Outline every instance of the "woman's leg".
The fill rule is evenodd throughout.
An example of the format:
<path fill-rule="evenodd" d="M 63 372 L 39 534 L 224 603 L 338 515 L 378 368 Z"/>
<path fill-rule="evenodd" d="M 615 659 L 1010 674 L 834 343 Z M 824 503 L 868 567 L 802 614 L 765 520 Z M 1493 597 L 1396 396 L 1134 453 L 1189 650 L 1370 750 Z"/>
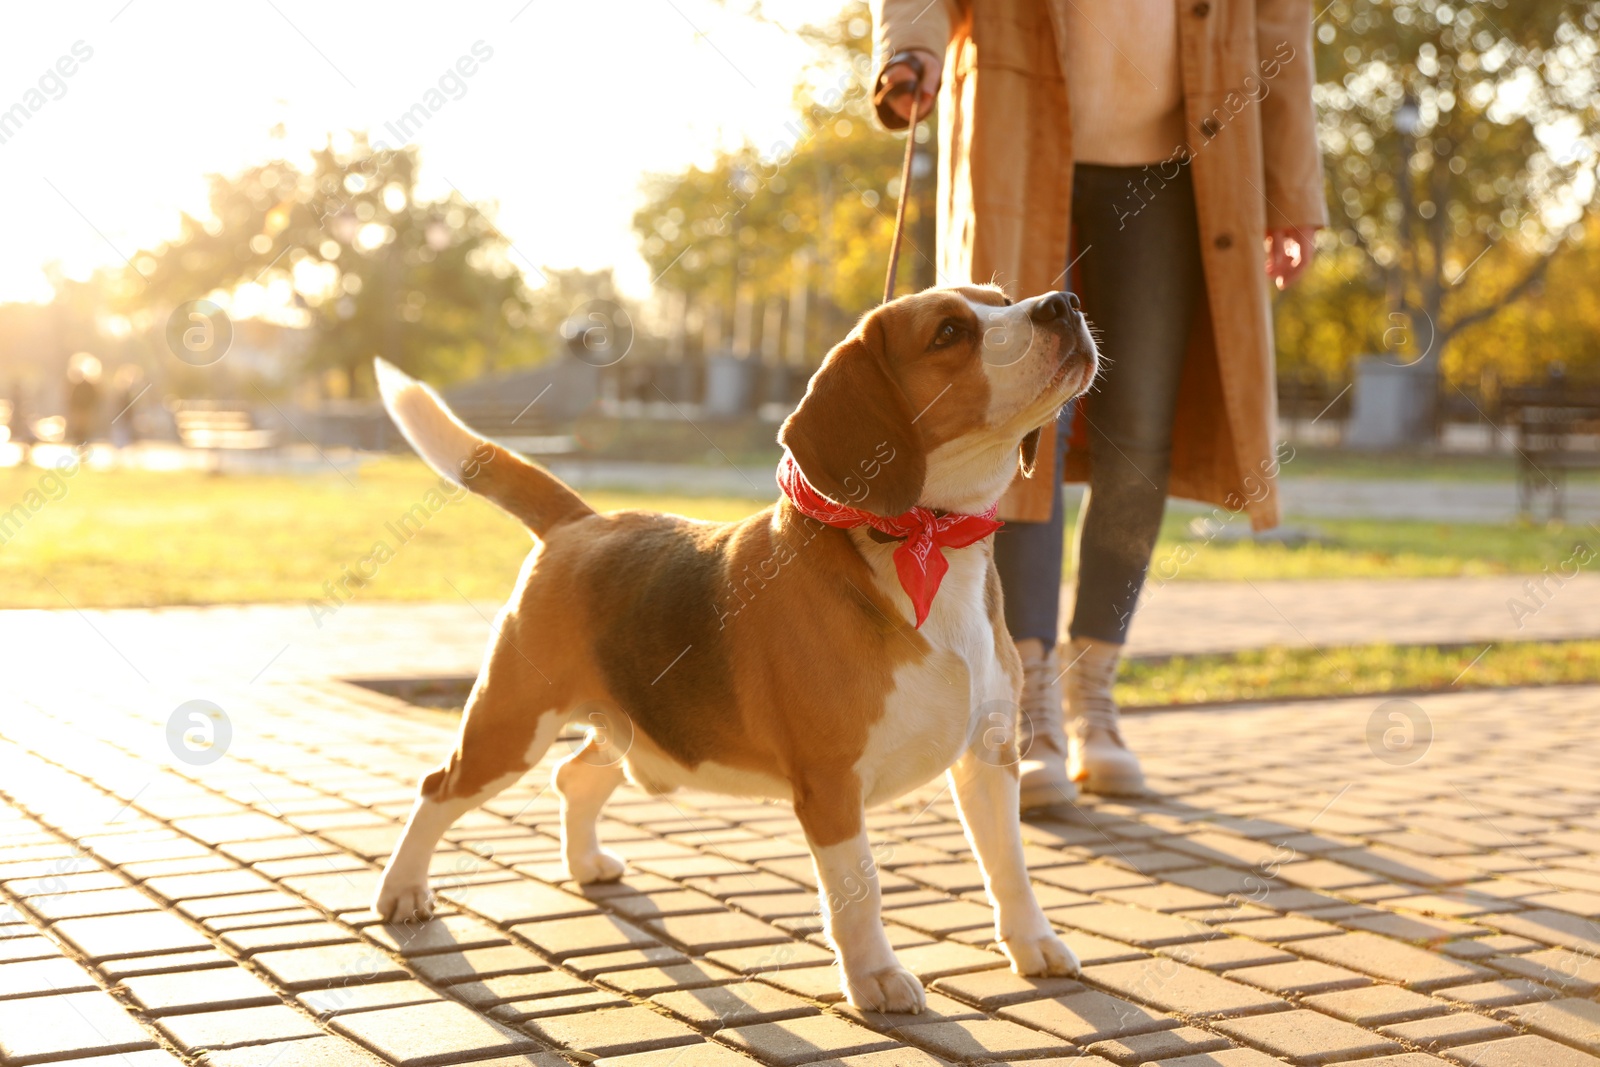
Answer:
<path fill-rule="evenodd" d="M 1110 688 L 1163 518 L 1172 451 L 1172 428 L 1191 325 L 1204 288 L 1194 196 L 1187 166 L 1163 186 L 1150 178 L 1157 168 L 1077 167 L 1073 209 L 1075 240 L 1086 250 L 1079 263 L 1079 290 L 1086 313 L 1097 330 L 1106 363 L 1080 414 L 1086 424 L 1092 474 L 1076 530 L 1077 589 L 1070 631 L 1068 702 L 1074 718 L 1068 730 L 1073 750 L 1068 772 L 1093 792 L 1127 792 L 1143 788 L 1138 763 L 1122 741 Z"/>
<path fill-rule="evenodd" d="M 1064 512 L 1062 486 L 1055 484 L 1050 517 L 1046 522 L 1009 522 L 995 535 L 994 556 L 1002 588 L 1006 622 L 1023 664 L 1023 685 L 1018 723 L 1020 753 L 1020 798 L 1023 809 L 1044 807 L 1076 800 L 1079 791 L 1066 774 L 1068 744 L 1062 722 L 1061 671 L 1055 647 L 1058 638 L 1064 549 Z M 1057 421 L 1054 475 L 1058 482 L 1073 412 L 1070 404 Z"/>
<path fill-rule="evenodd" d="M 1056 644 L 1060 630 L 1059 622 L 1064 555 L 1064 510 L 1062 489 L 1056 485 L 1049 519 L 1044 522 L 1008 522 L 995 534 L 994 557 L 1004 596 L 1004 613 L 1010 635 L 1015 641 L 1038 640 L 1047 652 Z M 1069 403 L 1058 418 L 1056 428 L 1055 478 L 1058 482 L 1072 420 L 1072 407 Z"/>
<path fill-rule="evenodd" d="M 1078 588 L 1070 635 L 1123 644 L 1164 513 L 1172 446 L 1172 427 L 1191 324 L 1204 289 L 1193 194 L 1187 167 L 1163 188 L 1148 190 L 1143 208 L 1131 216 L 1129 182 L 1145 174 L 1145 168 L 1080 166 L 1077 170 L 1073 221 L 1080 247 L 1089 248 L 1080 261 L 1080 295 L 1108 360 L 1081 414 L 1087 425 L 1091 471 L 1089 494 L 1080 513 L 1077 531 Z"/>

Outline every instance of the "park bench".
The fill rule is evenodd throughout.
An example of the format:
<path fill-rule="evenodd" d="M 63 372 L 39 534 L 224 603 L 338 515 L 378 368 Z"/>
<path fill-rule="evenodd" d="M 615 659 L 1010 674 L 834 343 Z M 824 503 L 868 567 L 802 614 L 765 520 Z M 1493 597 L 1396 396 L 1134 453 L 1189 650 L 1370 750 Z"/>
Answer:
<path fill-rule="evenodd" d="M 1508 388 L 1502 395 L 1502 408 L 1514 429 L 1518 460 L 1518 509 L 1525 517 L 1532 517 L 1536 498 L 1547 493 L 1550 498 L 1549 518 L 1560 521 L 1566 518 L 1567 473 L 1574 470 L 1600 470 L 1600 388 L 1576 388 L 1563 384 Z"/>
<path fill-rule="evenodd" d="M 1351 388 L 1348 384 L 1328 380 L 1313 372 L 1279 374 L 1276 383 L 1279 419 L 1286 437 L 1293 442 L 1336 447 L 1343 442 L 1343 429 L 1351 415 Z"/>
<path fill-rule="evenodd" d="M 559 426 L 536 417 L 536 410 L 530 410 L 527 400 L 465 401 L 451 404 L 462 421 L 479 433 L 515 451 L 532 456 L 545 456 L 570 454 L 578 451 L 577 439 L 570 433 L 563 433 Z"/>
<path fill-rule="evenodd" d="M 276 430 L 256 427 L 251 412 L 245 409 L 223 406 L 204 401 L 173 401 L 171 408 L 179 438 L 184 447 L 204 452 L 208 455 L 210 470 L 220 470 L 224 453 L 265 450 L 276 446 L 278 436 Z"/>

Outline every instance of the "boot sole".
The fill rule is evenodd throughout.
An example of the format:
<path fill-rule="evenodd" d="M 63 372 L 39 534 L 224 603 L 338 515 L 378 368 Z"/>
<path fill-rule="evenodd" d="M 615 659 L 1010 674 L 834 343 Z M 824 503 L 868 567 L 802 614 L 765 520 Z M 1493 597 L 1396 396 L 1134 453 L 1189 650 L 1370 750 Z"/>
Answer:
<path fill-rule="evenodd" d="M 1077 784 L 1063 778 L 1060 782 L 1035 785 L 1022 789 L 1020 795 L 1020 810 L 1024 811 L 1075 802 L 1079 798 L 1080 790 Z"/>
<path fill-rule="evenodd" d="M 1080 791 L 1103 796 L 1139 796 L 1146 795 L 1150 792 L 1142 774 L 1133 776 L 1095 775 L 1089 774 L 1075 781 Z"/>

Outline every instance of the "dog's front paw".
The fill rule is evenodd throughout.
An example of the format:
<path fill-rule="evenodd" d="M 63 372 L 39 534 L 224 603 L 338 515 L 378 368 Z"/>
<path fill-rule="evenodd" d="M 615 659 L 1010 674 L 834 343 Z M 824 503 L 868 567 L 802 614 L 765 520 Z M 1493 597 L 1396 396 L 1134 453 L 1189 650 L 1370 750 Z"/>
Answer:
<path fill-rule="evenodd" d="M 1001 946 L 1011 962 L 1014 973 L 1025 976 L 1056 976 L 1077 975 L 1081 965 L 1072 950 L 1054 933 L 1047 932 L 1039 935 L 1013 937 L 1002 941 Z"/>
<path fill-rule="evenodd" d="M 605 850 L 601 849 L 585 855 L 568 857 L 566 862 L 570 878 L 580 884 L 617 881 L 623 874 L 627 865 L 622 858 Z"/>
<path fill-rule="evenodd" d="M 920 980 L 906 968 L 896 965 L 856 978 L 846 975 L 843 990 L 849 1002 L 860 1010 L 886 1013 L 920 1013 L 926 1005 L 926 996 Z"/>
<path fill-rule="evenodd" d="M 387 878 L 380 884 L 372 909 L 387 922 L 393 923 L 426 921 L 432 917 L 434 909 L 434 897 L 426 882 L 393 886 Z"/>

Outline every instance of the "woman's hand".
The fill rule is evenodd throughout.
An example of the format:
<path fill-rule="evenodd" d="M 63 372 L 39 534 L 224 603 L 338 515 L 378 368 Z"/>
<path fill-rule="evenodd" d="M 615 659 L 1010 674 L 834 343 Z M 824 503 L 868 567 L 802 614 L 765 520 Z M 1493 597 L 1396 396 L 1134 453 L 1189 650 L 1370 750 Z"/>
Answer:
<path fill-rule="evenodd" d="M 1309 265 L 1315 252 L 1314 235 L 1317 227 L 1276 227 L 1269 230 L 1265 239 L 1265 270 L 1277 289 L 1283 291 L 1293 284 Z"/>
<path fill-rule="evenodd" d="M 915 49 L 910 52 L 920 60 L 923 68 L 921 82 L 916 91 L 917 105 L 917 119 L 924 117 L 932 111 L 942 77 L 942 57 L 921 49 Z M 918 80 L 909 63 L 900 62 L 892 64 L 885 69 L 881 77 L 884 86 L 910 85 Z M 911 117 L 912 93 L 908 90 L 887 97 L 888 107 L 908 123 L 913 121 Z"/>

